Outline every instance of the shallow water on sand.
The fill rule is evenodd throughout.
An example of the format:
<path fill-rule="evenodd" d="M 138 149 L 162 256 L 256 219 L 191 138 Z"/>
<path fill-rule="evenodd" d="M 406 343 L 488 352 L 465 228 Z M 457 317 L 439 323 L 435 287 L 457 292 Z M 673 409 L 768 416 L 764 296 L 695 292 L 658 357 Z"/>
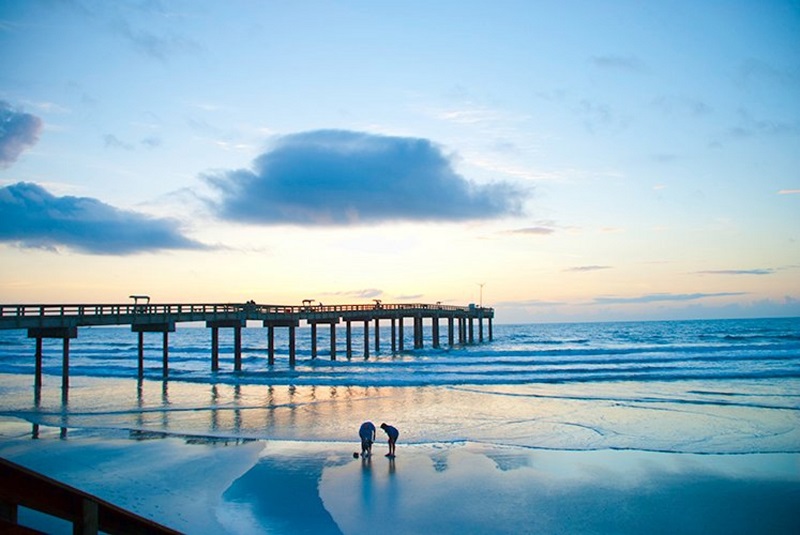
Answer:
<path fill-rule="evenodd" d="M 272 368 L 264 364 L 262 341 L 246 338 L 244 372 L 209 372 L 207 331 L 188 328 L 169 340 L 175 344 L 169 379 L 164 381 L 150 346 L 145 379 L 136 379 L 133 335 L 121 329 L 84 330 L 74 344 L 69 391 L 61 391 L 59 348 L 48 344 L 43 389 L 34 393 L 31 341 L 18 333 L 0 336 L 0 454 L 189 533 L 364 533 L 378 529 L 384 532 L 495 533 L 797 533 L 800 495 L 800 321 L 788 319 L 715 322 L 664 322 L 587 325 L 497 326 L 493 344 L 396 354 L 384 351 L 365 360 L 299 359 L 295 370 L 279 360 Z M 359 447 L 358 426 L 365 420 L 390 423 L 401 429 L 396 460 L 384 459 L 385 438 L 380 430 L 372 461 L 351 458 Z"/>
<path fill-rule="evenodd" d="M 282 440 L 353 442 L 361 421 L 388 422 L 401 428 L 401 444 L 420 444 L 474 442 L 542 449 L 594 450 L 599 449 L 625 449 L 682 453 L 767 453 L 800 452 L 800 397 L 786 391 L 800 392 L 800 380 L 784 380 L 778 385 L 766 380 L 750 380 L 744 393 L 721 392 L 718 385 L 706 381 L 652 382 L 645 385 L 634 382 L 574 384 L 407 387 L 364 387 L 229 385 L 214 385 L 122 379 L 75 378 L 66 404 L 60 397 L 60 388 L 46 389 L 37 404 L 27 377 L 16 375 L 0 375 L 2 402 L 0 414 L 24 419 L 34 424 L 68 428 L 106 428 L 148 433 Z"/>

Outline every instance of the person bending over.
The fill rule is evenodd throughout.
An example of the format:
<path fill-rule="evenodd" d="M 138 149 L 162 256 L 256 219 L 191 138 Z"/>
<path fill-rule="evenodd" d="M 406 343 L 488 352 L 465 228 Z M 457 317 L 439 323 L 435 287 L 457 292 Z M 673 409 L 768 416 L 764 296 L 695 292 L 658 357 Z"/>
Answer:
<path fill-rule="evenodd" d="M 361 453 L 362 457 L 367 457 L 371 455 L 372 445 L 376 437 L 376 429 L 373 423 L 369 421 L 362 423 L 362 424 L 359 430 L 359 434 L 361 441 Z"/>
<path fill-rule="evenodd" d="M 399 431 L 393 426 L 389 425 L 383 422 L 380 426 L 386 433 L 388 437 L 389 452 L 386 456 L 391 458 L 395 457 L 395 450 L 396 442 L 399 436 Z"/>

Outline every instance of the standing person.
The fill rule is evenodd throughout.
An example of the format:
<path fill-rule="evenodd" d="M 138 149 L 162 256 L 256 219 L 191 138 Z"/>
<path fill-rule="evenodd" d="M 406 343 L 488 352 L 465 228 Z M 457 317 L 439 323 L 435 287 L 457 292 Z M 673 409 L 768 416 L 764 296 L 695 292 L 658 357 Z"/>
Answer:
<path fill-rule="evenodd" d="M 372 445 L 376 437 L 376 429 L 373 423 L 369 421 L 365 421 L 361 426 L 359 430 L 359 435 L 361 439 L 361 453 L 362 457 L 368 457 L 371 453 Z"/>
<path fill-rule="evenodd" d="M 383 422 L 380 426 L 386 433 L 388 437 L 389 452 L 386 456 L 390 458 L 395 458 L 395 448 L 396 442 L 399 436 L 399 431 L 393 426 L 389 425 Z"/>

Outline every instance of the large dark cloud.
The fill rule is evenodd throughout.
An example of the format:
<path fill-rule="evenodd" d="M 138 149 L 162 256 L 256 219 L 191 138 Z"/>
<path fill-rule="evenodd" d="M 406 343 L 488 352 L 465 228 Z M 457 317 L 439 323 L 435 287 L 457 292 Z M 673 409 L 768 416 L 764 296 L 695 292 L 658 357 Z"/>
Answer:
<path fill-rule="evenodd" d="M 15 110 L 6 102 L 0 100 L 0 168 L 6 168 L 16 161 L 21 153 L 36 143 L 42 127 L 42 122 L 37 116 Z"/>
<path fill-rule="evenodd" d="M 118 209 L 93 198 L 68 196 L 56 197 L 40 186 L 30 183 L 17 183 L 0 189 L 0 242 L 16 243 L 23 247 L 53 249 L 64 246 L 87 253 L 96 254 L 122 255 L 164 249 L 202 249 L 207 247 L 182 235 L 175 220 L 153 218 L 137 213 Z"/>
<path fill-rule="evenodd" d="M 508 183 L 480 185 L 469 182 L 453 170 L 448 159 L 435 144 L 425 139 L 386 136 L 339 130 L 321 130 L 282 136 L 270 150 L 256 159 L 251 170 L 237 170 L 206 176 L 207 180 L 222 194 L 215 207 L 219 216 L 229 220 L 262 224 L 341 225 L 400 220 L 433 221 L 454 221 L 493 218 L 520 212 L 524 194 L 522 190 Z"/>

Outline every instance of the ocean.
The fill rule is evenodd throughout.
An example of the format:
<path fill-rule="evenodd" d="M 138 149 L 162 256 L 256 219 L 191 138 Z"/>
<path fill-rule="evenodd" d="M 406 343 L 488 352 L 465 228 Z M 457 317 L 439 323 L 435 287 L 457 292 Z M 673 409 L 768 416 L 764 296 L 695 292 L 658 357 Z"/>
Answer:
<path fill-rule="evenodd" d="M 310 328 L 298 328 L 296 367 L 289 367 L 287 329 L 276 329 L 276 362 L 268 366 L 266 328 L 250 327 L 242 331 L 242 372 L 233 372 L 233 335 L 231 330 L 220 330 L 220 370 L 210 371 L 210 329 L 180 325 L 169 337 L 169 378 L 162 378 L 162 334 L 145 334 L 145 380 L 137 381 L 137 335 L 126 328 L 84 327 L 70 345 L 70 393 L 65 403 L 61 390 L 61 340 L 44 340 L 44 387 L 38 399 L 33 396 L 34 342 L 22 331 L 0 331 L 0 414 L 55 427 L 123 429 L 130 432 L 262 439 L 351 441 L 361 419 L 391 420 L 401 427 L 405 443 L 455 443 L 465 441 L 548 449 L 631 449 L 688 453 L 800 452 L 800 318 L 555 324 L 494 325 L 493 340 L 471 345 L 447 347 L 446 329 L 442 329 L 442 347 L 433 349 L 427 325 L 424 349 L 392 353 L 389 327 L 382 326 L 380 348 L 364 358 L 362 330 L 353 326 L 353 358 L 346 358 L 344 328 L 337 335 L 336 360 L 331 360 L 328 329 L 318 329 L 318 357 L 311 359 Z M 413 346 L 410 329 L 406 328 L 406 349 Z"/>

